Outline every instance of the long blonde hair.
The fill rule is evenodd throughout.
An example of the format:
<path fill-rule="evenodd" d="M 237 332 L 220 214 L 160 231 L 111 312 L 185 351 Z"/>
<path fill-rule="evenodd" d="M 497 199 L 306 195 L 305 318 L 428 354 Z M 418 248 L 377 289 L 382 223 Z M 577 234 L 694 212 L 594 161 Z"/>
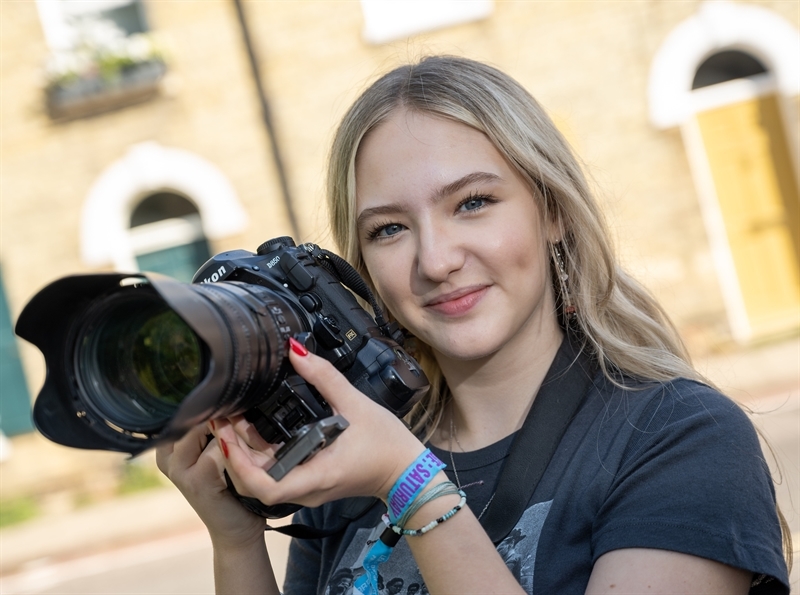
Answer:
<path fill-rule="evenodd" d="M 692 366 L 687 350 L 667 314 L 647 290 L 623 270 L 617 260 L 604 218 L 572 149 L 538 102 L 515 80 L 489 65 L 456 56 L 431 56 L 388 72 L 365 90 L 347 112 L 335 134 L 328 165 L 327 194 L 331 232 L 340 252 L 374 288 L 361 256 L 356 223 L 356 192 L 355 165 L 358 149 L 365 136 L 397 109 L 407 109 L 460 122 L 485 134 L 503 156 L 528 182 L 545 221 L 558 224 L 562 239 L 558 246 L 567 278 L 562 285 L 558 278 L 559 266 L 551 261 L 557 305 L 566 303 L 567 293 L 578 314 L 572 330 L 581 337 L 607 377 L 617 384 L 621 374 L 659 382 L 682 377 L 709 383 Z M 428 396 L 409 413 L 408 420 L 417 434 L 428 438 L 439 425 L 449 398 L 449 390 L 429 346 L 415 340 L 414 352 L 432 382 Z M 782 512 L 778 509 L 787 564 L 791 568 L 792 556 L 791 533 Z"/>
<path fill-rule="evenodd" d="M 545 221 L 555 222 L 561 229 L 560 249 L 568 277 L 564 285 L 577 311 L 577 330 L 609 378 L 618 378 L 616 371 L 658 382 L 680 377 L 698 378 L 681 339 L 661 307 L 644 288 L 622 270 L 616 259 L 605 221 L 580 166 L 563 136 L 535 99 L 511 77 L 490 66 L 461 57 L 435 56 L 394 69 L 377 80 L 358 98 L 342 120 L 334 138 L 328 169 L 328 204 L 332 234 L 343 256 L 371 283 L 370 277 L 361 257 L 356 224 L 355 160 L 362 138 L 399 108 L 447 118 L 481 131 L 528 182 Z M 433 384 L 429 395 L 411 414 L 415 430 L 428 435 L 439 423 L 448 397 L 446 385 L 428 347 L 418 343 L 416 353 Z M 561 282 L 553 282 L 557 303 L 566 300 Z"/>

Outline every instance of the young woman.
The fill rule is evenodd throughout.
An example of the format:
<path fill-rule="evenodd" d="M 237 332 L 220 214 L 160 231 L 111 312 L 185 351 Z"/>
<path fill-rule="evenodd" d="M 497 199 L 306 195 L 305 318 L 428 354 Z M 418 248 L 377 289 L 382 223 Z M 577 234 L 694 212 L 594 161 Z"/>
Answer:
<path fill-rule="evenodd" d="M 330 365 L 291 339 L 291 364 L 352 424 L 334 443 L 276 483 L 263 471 L 272 463 L 272 450 L 242 417 L 209 423 L 217 446 L 205 449 L 205 426 L 158 453 L 160 467 L 179 486 L 208 527 L 214 545 L 216 581 L 219 593 L 279 593 L 263 540 L 264 521 L 245 511 L 225 488 L 222 471 L 227 470 L 239 492 L 272 504 L 291 501 L 305 506 L 294 520 L 321 528 L 342 528 L 330 537 L 292 541 L 285 593 L 383 593 L 412 584 L 429 593 L 788 593 L 787 576 L 772 482 L 751 423 L 735 404 L 702 382 L 661 308 L 615 261 L 600 211 L 567 144 L 537 102 L 511 78 L 493 68 L 463 58 L 433 57 L 390 71 L 362 94 L 340 124 L 331 153 L 328 193 L 333 234 L 341 252 L 371 284 L 390 314 L 404 327 L 432 382 L 431 392 L 409 415 L 408 426 L 358 392 Z M 398 489 L 428 447 L 448 468 L 426 467 L 432 479 L 398 507 Z M 381 535 L 406 531 L 387 559 L 372 560 Z M 390 506 L 391 529 L 381 518 Z M 548 425 L 564 428 L 550 436 Z"/>

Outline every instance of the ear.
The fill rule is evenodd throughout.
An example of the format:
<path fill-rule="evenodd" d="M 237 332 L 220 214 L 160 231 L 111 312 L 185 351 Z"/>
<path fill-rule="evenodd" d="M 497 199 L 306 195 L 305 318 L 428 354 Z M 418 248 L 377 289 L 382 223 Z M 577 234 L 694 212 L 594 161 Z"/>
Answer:
<path fill-rule="evenodd" d="M 549 244 L 555 244 L 560 242 L 566 235 L 566 231 L 564 228 L 562 220 L 559 216 L 555 215 L 544 224 L 544 234 Z"/>

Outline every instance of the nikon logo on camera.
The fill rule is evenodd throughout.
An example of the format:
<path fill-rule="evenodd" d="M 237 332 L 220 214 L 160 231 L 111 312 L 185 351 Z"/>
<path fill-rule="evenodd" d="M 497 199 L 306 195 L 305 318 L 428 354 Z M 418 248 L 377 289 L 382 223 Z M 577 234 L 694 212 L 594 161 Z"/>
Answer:
<path fill-rule="evenodd" d="M 206 283 L 215 282 L 219 281 L 227 271 L 223 264 L 219 269 L 208 278 L 203 279 L 202 283 Z"/>

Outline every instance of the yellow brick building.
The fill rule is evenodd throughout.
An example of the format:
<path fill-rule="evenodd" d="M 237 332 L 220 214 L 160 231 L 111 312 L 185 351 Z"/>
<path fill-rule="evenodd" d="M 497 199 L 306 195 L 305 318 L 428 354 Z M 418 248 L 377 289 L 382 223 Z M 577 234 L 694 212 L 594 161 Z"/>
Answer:
<path fill-rule="evenodd" d="M 581 155 L 605 207 L 625 263 L 654 292 L 674 318 L 690 348 L 714 380 L 738 396 L 797 385 L 800 302 L 798 176 L 799 168 L 800 16 L 796 2 L 514 2 L 501 0 L 401 2 L 319 0 L 242 2 L 227 0 L 160 2 L 145 0 L 34 0 L 0 4 L 0 276 L 5 310 L 1 424 L 16 452 L 3 466 L 2 496 L 35 484 L 58 486 L 118 464 L 118 458 L 56 450 L 59 463 L 28 471 L 27 448 L 46 448 L 22 421 L 12 419 L 41 386 L 44 364 L 36 349 L 10 336 L 10 326 L 27 300 L 45 284 L 67 273 L 152 268 L 183 275 L 209 254 L 232 248 L 255 249 L 263 240 L 286 234 L 328 246 L 322 185 L 327 148 L 337 121 L 361 89 L 388 67 L 432 53 L 453 53 L 492 63 L 514 76 L 544 104 Z M 156 43 L 157 57 L 112 72 L 105 83 L 68 93 L 69 75 L 48 91 L 46 71 L 54 81 L 52 56 L 66 53 L 80 42 L 83 25 L 114 21 L 130 38 L 145 30 Z M 248 29 L 257 75 L 242 31 Z M 270 126 L 262 115 L 262 95 L 269 108 Z"/>

